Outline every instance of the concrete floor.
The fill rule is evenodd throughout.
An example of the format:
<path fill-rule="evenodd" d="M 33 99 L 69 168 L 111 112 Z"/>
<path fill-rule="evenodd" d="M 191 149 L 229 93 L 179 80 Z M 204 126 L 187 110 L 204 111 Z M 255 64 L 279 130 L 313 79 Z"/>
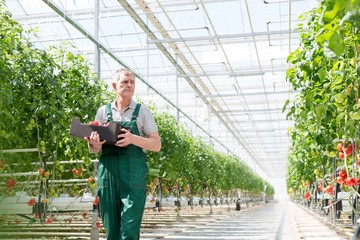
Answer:
<path fill-rule="evenodd" d="M 228 214 L 221 212 L 199 218 L 189 219 L 185 218 L 181 221 L 149 231 L 144 228 L 141 237 L 142 240 L 159 239 L 174 239 L 178 240 L 195 239 L 193 240 L 202 239 L 206 240 L 217 239 L 225 240 L 230 239 L 244 240 L 242 239 L 255 240 L 326 240 L 348 240 L 352 237 L 337 232 L 337 230 L 326 224 L 318 217 L 307 210 L 289 201 L 268 203 L 260 206 L 252 207 L 248 209 L 244 208 L 240 211 L 235 211 L 231 210 Z M 144 221 L 146 223 L 146 215 Z"/>

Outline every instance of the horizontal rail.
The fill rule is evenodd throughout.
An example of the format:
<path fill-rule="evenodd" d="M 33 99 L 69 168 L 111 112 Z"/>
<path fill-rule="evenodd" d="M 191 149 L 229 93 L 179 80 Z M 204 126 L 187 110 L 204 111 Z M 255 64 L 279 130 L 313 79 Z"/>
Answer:
<path fill-rule="evenodd" d="M 4 150 L 0 150 L 0 153 L 17 153 L 32 152 L 37 152 L 39 151 L 38 148 L 29 148 L 25 149 L 12 149 Z"/>

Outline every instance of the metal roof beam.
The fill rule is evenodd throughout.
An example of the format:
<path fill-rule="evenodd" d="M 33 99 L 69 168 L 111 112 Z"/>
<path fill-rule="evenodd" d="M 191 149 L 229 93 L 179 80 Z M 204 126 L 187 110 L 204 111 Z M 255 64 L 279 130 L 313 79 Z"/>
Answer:
<path fill-rule="evenodd" d="M 296 31 L 286 30 L 280 30 L 276 31 L 272 31 L 254 32 L 238 34 L 230 34 L 218 35 L 206 36 L 196 37 L 178 38 L 164 39 L 148 40 L 147 42 L 148 44 L 169 43 L 184 42 L 197 41 L 218 40 L 232 38 L 244 38 L 262 36 L 279 35 L 292 33 L 292 34 L 296 33 Z"/>
<path fill-rule="evenodd" d="M 204 95 L 204 97 L 214 98 L 223 97 L 235 97 L 244 96 L 249 95 L 247 96 L 254 95 L 262 95 L 266 94 L 270 95 L 275 94 L 288 94 L 297 93 L 301 91 L 279 91 L 277 92 L 257 92 L 251 93 L 233 94 L 226 94 L 208 95 Z M 267 111 L 269 110 L 265 110 L 263 111 Z M 233 112 L 232 110 L 231 112 Z"/>

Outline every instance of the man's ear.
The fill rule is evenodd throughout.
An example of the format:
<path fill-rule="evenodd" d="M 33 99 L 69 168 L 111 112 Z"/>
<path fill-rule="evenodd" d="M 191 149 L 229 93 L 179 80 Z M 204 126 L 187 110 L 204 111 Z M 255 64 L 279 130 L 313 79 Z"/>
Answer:
<path fill-rule="evenodd" d="M 116 83 L 114 81 L 112 84 L 113 89 L 116 90 Z"/>

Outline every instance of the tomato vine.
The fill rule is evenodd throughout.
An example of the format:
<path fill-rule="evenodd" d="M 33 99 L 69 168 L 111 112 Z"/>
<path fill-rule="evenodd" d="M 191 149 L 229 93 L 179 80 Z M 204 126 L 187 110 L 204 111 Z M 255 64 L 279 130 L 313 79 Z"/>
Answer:
<path fill-rule="evenodd" d="M 360 88 L 359 83 L 359 54 L 360 0 L 352 1 L 348 0 L 342 1 L 329 0 L 320 2 L 317 8 L 303 14 L 301 18 L 305 23 L 297 27 L 301 31 L 299 47 L 288 56 L 288 62 L 293 65 L 287 72 L 286 77 L 295 90 L 301 91 L 290 105 L 290 100 L 285 104 L 284 109 L 289 107 L 288 118 L 294 120 L 294 126 L 290 131 L 292 145 L 289 154 L 289 160 L 287 182 L 289 190 L 304 190 L 307 181 L 313 181 L 317 177 L 322 177 L 326 174 L 333 174 L 333 158 L 338 158 L 336 147 L 340 140 L 348 144 L 356 135 L 359 130 L 360 106 L 358 100 Z M 345 162 L 338 165 L 350 164 Z"/>

